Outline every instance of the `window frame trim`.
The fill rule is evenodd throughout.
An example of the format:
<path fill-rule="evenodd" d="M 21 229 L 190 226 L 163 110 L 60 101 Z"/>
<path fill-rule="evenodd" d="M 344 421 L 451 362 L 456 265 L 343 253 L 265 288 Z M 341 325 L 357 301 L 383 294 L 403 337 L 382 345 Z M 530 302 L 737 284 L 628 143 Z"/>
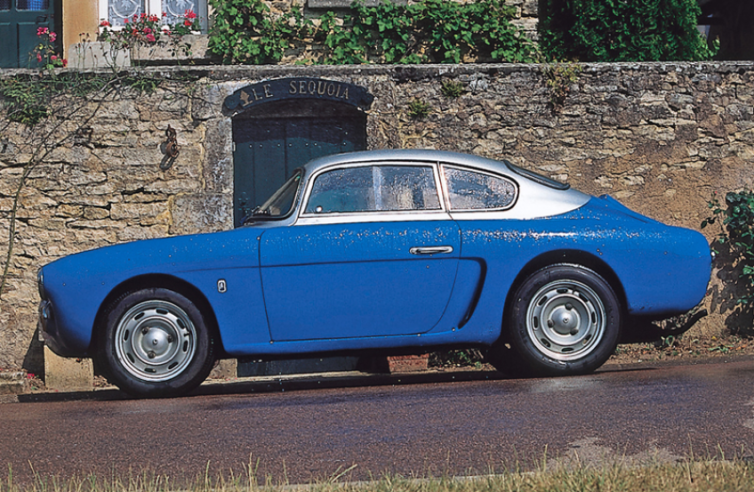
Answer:
<path fill-rule="evenodd" d="M 435 161 L 416 161 L 408 162 L 385 160 L 387 161 L 377 161 L 355 162 L 329 166 L 318 170 L 308 178 L 305 191 L 300 204 L 300 211 L 297 218 L 308 222 L 312 219 L 321 219 L 344 218 L 346 222 L 352 222 L 356 219 L 364 217 L 375 218 L 379 214 L 392 216 L 388 220 L 395 220 L 400 217 L 407 216 L 406 220 L 410 220 L 418 215 L 435 214 L 441 214 L 447 217 L 448 211 L 443 193 L 442 182 L 439 173 L 439 163 Z M 435 188 L 440 208 L 435 209 L 405 210 L 388 211 L 380 210 L 352 212 L 308 213 L 306 211 L 316 179 L 324 173 L 343 169 L 362 167 L 373 167 L 375 166 L 414 167 L 427 167 L 432 169 Z"/>
<path fill-rule="evenodd" d="M 444 196 L 447 201 L 446 206 L 447 211 L 451 214 L 456 213 L 475 213 L 496 212 L 507 211 L 513 208 L 516 204 L 519 198 L 520 192 L 520 186 L 517 181 L 507 176 L 494 173 L 486 170 L 482 170 L 474 167 L 463 166 L 451 163 L 444 162 L 440 162 L 439 167 L 442 174 L 442 181 Z M 504 207 L 469 209 L 454 209 L 450 201 L 450 190 L 447 176 L 445 173 L 445 168 L 452 168 L 460 170 L 489 176 L 509 182 L 513 185 L 514 191 L 514 195 L 513 199 L 509 205 Z"/>
<path fill-rule="evenodd" d="M 162 0 L 143 0 L 145 5 L 145 9 L 144 13 L 148 15 L 156 15 L 161 19 L 160 28 L 166 28 L 169 24 L 162 22 L 163 17 Z M 99 22 L 106 20 L 111 24 L 108 29 L 117 31 L 122 30 L 127 26 L 113 25 L 109 15 L 109 0 L 98 0 L 98 12 Z M 209 16 L 209 0 L 194 0 L 198 3 L 206 3 L 207 17 Z M 203 34 L 208 26 L 204 26 L 205 23 L 200 23 L 203 25 L 202 30 Z M 198 15 L 202 14 L 195 10 L 194 12 Z M 98 29 L 101 33 L 101 28 Z"/>

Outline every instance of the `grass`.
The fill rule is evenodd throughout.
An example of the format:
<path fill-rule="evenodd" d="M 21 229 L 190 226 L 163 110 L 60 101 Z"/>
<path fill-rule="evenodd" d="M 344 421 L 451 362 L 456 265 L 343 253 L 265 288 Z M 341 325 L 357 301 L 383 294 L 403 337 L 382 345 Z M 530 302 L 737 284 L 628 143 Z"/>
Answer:
<path fill-rule="evenodd" d="M 589 492 L 634 491 L 655 492 L 754 491 L 754 462 L 742 460 L 704 460 L 636 467 L 621 465 L 610 465 L 601 468 L 587 465 L 549 470 L 544 466 L 538 471 L 526 473 L 520 472 L 509 472 L 482 477 L 409 479 L 397 476 L 387 476 L 371 482 L 340 482 L 349 475 L 347 470 L 321 482 L 298 486 L 275 484 L 269 479 L 260 485 L 251 467 L 246 477 L 209 477 L 209 468 L 194 481 L 178 487 L 166 476 L 145 473 L 122 478 L 113 476 L 106 478 L 92 476 L 62 480 L 37 476 L 31 484 L 15 484 L 10 470 L 6 480 L 0 479 L 0 492 L 237 492 L 250 491 L 271 492 L 297 490 L 316 492 L 542 492 Z"/>

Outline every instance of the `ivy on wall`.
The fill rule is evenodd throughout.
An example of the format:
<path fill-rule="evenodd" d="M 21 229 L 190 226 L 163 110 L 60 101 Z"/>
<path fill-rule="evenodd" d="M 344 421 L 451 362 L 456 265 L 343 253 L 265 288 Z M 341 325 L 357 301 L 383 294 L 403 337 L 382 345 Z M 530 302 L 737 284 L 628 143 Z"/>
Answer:
<path fill-rule="evenodd" d="M 510 22 L 514 15 L 514 9 L 504 4 L 504 0 L 483 0 L 466 4 L 443 0 L 424 0 L 408 5 L 385 2 L 369 7 L 357 2 L 352 5 L 352 12 L 340 19 L 331 11 L 315 19 L 306 18 L 297 6 L 281 16 L 274 16 L 263 0 L 210 0 L 214 13 L 214 25 L 210 32 L 209 49 L 227 64 L 256 64 L 279 63 L 287 50 L 314 45 L 322 48 L 320 57 L 308 62 L 334 64 L 391 63 L 402 64 L 437 63 L 459 63 L 465 61 L 510 62 L 534 62 L 540 59 L 538 47 Z"/>
<path fill-rule="evenodd" d="M 697 20 L 701 13 L 697 0 L 639 0 L 635 1 L 615 0 L 540 0 L 541 15 L 539 27 L 541 48 L 549 59 L 588 62 L 658 61 L 696 61 L 710 59 L 714 54 L 717 48 L 710 48 L 697 29 Z"/>

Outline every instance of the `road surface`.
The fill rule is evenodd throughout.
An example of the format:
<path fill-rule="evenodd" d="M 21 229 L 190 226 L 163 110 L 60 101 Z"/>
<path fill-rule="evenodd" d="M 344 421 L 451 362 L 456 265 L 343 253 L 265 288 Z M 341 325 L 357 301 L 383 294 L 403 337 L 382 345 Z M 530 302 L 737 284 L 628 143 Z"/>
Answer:
<path fill-rule="evenodd" d="M 201 387 L 197 395 L 167 400 L 131 400 L 114 390 L 89 394 L 24 396 L 21 402 L 0 405 L 0 467 L 12 467 L 15 481 L 29 481 L 32 467 L 40 475 L 72 476 L 93 473 L 101 477 L 149 470 L 182 482 L 204 472 L 208 462 L 210 473 L 243 474 L 250 463 L 260 479 L 294 483 L 326 479 L 349 469 L 343 479 L 358 480 L 393 472 L 406 476 L 477 474 L 517 467 L 529 468 L 546 457 L 548 462 L 618 460 L 634 462 L 681 459 L 687 456 L 752 456 L 754 445 L 754 359 L 740 359 L 734 362 L 632 369 L 612 368 L 589 376 L 548 379 L 508 379 L 495 372 L 465 372 L 415 376 L 398 376 L 264 383 L 249 382 Z"/>

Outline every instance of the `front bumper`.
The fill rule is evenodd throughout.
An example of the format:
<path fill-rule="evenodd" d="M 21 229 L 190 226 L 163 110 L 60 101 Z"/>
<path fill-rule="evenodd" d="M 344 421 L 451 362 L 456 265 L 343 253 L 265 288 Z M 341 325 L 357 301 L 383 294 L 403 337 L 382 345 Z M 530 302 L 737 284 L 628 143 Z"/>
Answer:
<path fill-rule="evenodd" d="M 52 303 L 48 300 L 42 300 L 39 305 L 38 310 L 38 327 L 39 339 L 55 353 L 62 356 L 66 355 L 64 350 L 58 339 L 58 332 L 53 314 Z"/>

